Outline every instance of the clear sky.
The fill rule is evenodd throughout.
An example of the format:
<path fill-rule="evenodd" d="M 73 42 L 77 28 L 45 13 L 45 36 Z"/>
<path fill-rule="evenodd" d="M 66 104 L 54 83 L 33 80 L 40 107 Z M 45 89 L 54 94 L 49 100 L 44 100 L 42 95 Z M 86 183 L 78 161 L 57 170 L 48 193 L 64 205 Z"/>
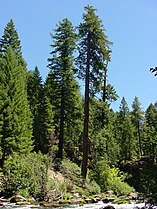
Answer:
<path fill-rule="evenodd" d="M 49 45 L 53 42 L 50 37 L 50 33 L 63 18 L 68 18 L 76 27 L 82 20 L 82 14 L 84 11 L 84 6 L 91 5 L 97 9 L 97 14 L 103 22 L 109 40 L 113 42 L 111 61 L 108 68 L 108 82 L 114 86 L 119 96 L 119 100 L 112 105 L 113 108 L 117 110 L 123 96 L 124 96 L 130 108 L 136 95 L 139 99 L 142 107 L 146 109 L 150 103 L 153 103 L 157 101 L 157 77 L 154 77 L 149 71 L 150 67 L 157 66 L 157 0 L 1 0 L 0 3 L 1 7 L 0 16 L 0 36 L 3 35 L 4 28 L 11 18 L 13 19 L 21 41 L 23 55 L 28 65 L 28 69 L 34 69 L 37 65 L 44 80 L 50 70 L 46 67 L 51 49 Z"/>

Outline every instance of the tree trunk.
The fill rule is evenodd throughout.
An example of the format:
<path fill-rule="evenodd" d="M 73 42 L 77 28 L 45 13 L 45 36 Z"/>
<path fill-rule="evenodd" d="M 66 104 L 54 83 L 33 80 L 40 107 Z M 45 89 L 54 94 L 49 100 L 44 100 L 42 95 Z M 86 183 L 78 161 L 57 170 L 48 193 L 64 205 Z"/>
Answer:
<path fill-rule="evenodd" d="M 59 141 L 59 145 L 58 156 L 61 160 L 63 157 L 63 148 L 64 134 L 64 94 L 63 89 L 62 87 L 61 100 L 60 115 L 60 128 Z"/>
<path fill-rule="evenodd" d="M 103 87 L 103 91 L 102 100 L 104 104 L 106 101 L 106 84 L 107 74 L 107 70 L 106 68 L 104 74 Z M 105 123 L 105 115 L 104 108 L 102 108 L 102 129 L 104 127 Z"/>
<path fill-rule="evenodd" d="M 142 155 L 142 151 L 141 140 L 140 129 L 140 125 L 138 120 L 138 136 L 139 146 L 140 158 Z"/>
<path fill-rule="evenodd" d="M 84 125 L 83 142 L 83 151 L 82 168 L 82 176 L 84 181 L 86 178 L 87 171 L 88 157 L 88 143 L 89 145 L 88 138 L 89 122 L 89 79 L 90 63 L 90 49 L 89 51 L 90 43 L 89 45 L 90 41 L 90 37 L 88 34 L 88 43 L 87 60 L 86 69 L 85 86 L 85 94 L 84 111 Z"/>

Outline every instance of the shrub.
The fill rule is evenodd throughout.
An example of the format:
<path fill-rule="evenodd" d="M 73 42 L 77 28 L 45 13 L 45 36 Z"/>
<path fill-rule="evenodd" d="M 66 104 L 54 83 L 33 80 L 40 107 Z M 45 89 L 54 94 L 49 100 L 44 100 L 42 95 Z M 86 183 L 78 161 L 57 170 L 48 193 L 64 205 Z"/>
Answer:
<path fill-rule="evenodd" d="M 94 180 L 99 184 L 102 191 L 109 190 L 113 190 L 116 195 L 125 195 L 133 191 L 134 191 L 134 189 L 128 185 L 125 181 L 126 175 L 123 174 L 125 173 L 120 172 L 120 170 L 119 169 L 114 167 L 112 168 L 109 167 L 109 165 L 107 165 L 105 161 L 101 160 L 103 161 L 99 161 L 96 165 L 95 171 L 91 171 L 89 174 L 91 178 L 92 179 Z"/>
<path fill-rule="evenodd" d="M 30 195 L 41 198 L 42 194 L 43 196 L 45 191 L 47 180 L 47 178 L 46 157 L 41 154 L 31 153 L 27 156 L 23 155 L 19 155 L 15 153 L 4 163 L 3 174 L 4 174 L 2 183 L 3 187 L 3 192 L 8 195 L 12 195 L 14 193 L 18 193 L 26 197 Z"/>
<path fill-rule="evenodd" d="M 67 191 L 67 187 L 66 182 L 61 182 L 55 179 L 49 178 L 48 177 L 47 190 L 48 191 L 52 191 L 53 189 L 56 193 L 60 194 L 61 193 L 62 194 L 66 192 Z"/>
<path fill-rule="evenodd" d="M 62 162 L 60 170 L 61 172 L 64 176 L 66 178 L 72 181 L 74 185 L 75 183 L 78 186 L 82 184 L 81 170 L 78 165 L 74 163 L 67 159 L 64 159 Z"/>
<path fill-rule="evenodd" d="M 125 175 L 121 172 L 120 171 L 118 168 L 112 167 L 114 168 L 110 168 L 109 171 L 110 171 L 108 177 L 107 182 L 108 180 L 107 184 L 107 188 L 108 190 L 112 190 L 118 195 L 126 195 L 134 191 L 135 190 L 131 187 L 125 182 L 124 183 L 125 177 Z"/>
<path fill-rule="evenodd" d="M 93 180 L 94 181 L 86 182 L 85 187 L 88 191 L 90 194 L 100 194 L 100 192 L 101 190 L 99 185 Z"/>

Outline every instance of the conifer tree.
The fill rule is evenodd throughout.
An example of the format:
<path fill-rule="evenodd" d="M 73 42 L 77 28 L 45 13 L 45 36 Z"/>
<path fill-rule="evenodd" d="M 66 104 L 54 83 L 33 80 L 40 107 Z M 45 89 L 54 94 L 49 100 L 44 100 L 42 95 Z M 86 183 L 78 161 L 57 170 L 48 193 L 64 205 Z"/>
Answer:
<path fill-rule="evenodd" d="M 53 122 L 53 118 L 52 105 L 51 105 L 49 100 L 45 94 L 41 76 L 37 66 L 36 66 L 34 71 L 29 71 L 27 74 L 27 91 L 30 108 L 32 114 L 33 124 L 33 133 L 34 149 L 36 152 L 40 151 L 43 153 L 47 154 L 51 145 L 51 141 L 53 136 L 54 131 Z"/>
<path fill-rule="evenodd" d="M 6 27 L 4 28 L 4 32 L 2 38 L 0 40 L 0 53 L 4 53 L 7 49 L 8 46 L 11 46 L 14 52 L 19 55 L 22 55 L 21 48 L 21 46 L 17 31 L 16 31 L 14 23 L 12 19 L 8 22 L 8 23 Z"/>
<path fill-rule="evenodd" d="M 90 107 L 90 118 L 89 123 L 90 121 L 89 128 L 89 141 L 90 145 L 89 154 L 89 160 L 90 164 L 92 163 L 91 167 L 94 169 L 97 162 L 103 159 L 107 162 L 112 165 L 116 164 L 117 161 L 119 156 L 119 145 L 116 140 L 114 136 L 114 127 L 116 116 L 116 115 L 109 107 L 106 103 L 101 103 L 103 102 L 98 100 L 94 98 L 91 100 Z M 102 109 L 104 110 L 105 116 L 105 123 L 102 127 Z"/>
<path fill-rule="evenodd" d="M 48 59 L 49 63 L 48 67 L 50 68 L 50 72 L 46 80 L 46 88 L 47 94 L 50 99 L 51 103 L 53 106 L 54 113 L 55 133 L 59 140 L 58 152 L 58 156 L 61 160 L 63 156 L 63 145 L 65 142 L 65 137 L 68 132 L 69 126 L 73 126 L 74 119 L 74 115 L 80 117 L 79 111 L 76 109 L 80 109 L 76 105 L 78 102 L 79 87 L 74 77 L 74 71 L 75 69 L 73 63 L 74 58 L 73 55 L 76 46 L 75 41 L 76 43 L 76 35 L 75 30 L 70 21 L 67 18 L 60 21 L 55 30 L 55 34 L 50 34 L 53 40 L 53 44 L 50 46 L 53 48 L 51 52 L 51 58 Z"/>
<path fill-rule="evenodd" d="M 95 93 L 99 92 L 101 84 L 102 84 L 103 76 L 106 65 L 106 63 L 109 59 L 110 43 L 107 39 L 107 37 L 104 33 L 104 28 L 102 22 L 99 18 L 95 13 L 95 9 L 91 6 L 85 6 L 86 13 L 83 14 L 83 23 L 80 24 L 78 29 L 79 31 L 79 38 L 80 36 L 78 51 L 79 49 L 79 55 L 77 59 L 77 63 L 79 70 L 79 77 L 85 80 L 85 91 L 84 114 L 84 123 L 83 146 L 83 152 L 82 169 L 82 173 L 83 179 L 86 179 L 87 170 L 88 152 L 88 147 L 89 117 L 89 95 L 93 96 Z"/>
<path fill-rule="evenodd" d="M 4 53 L 2 60 L 1 58 L 0 73 L 0 96 L 1 102 L 0 113 L 0 117 L 1 121 L 0 122 L 1 126 L 0 130 L 1 142 L 0 146 L 2 150 L 2 155 L 1 159 L 3 164 L 4 160 L 11 154 L 14 152 L 25 153 L 29 153 L 32 149 L 32 142 L 31 138 L 32 130 L 30 114 L 27 98 L 26 87 L 23 66 L 19 65 L 18 60 L 14 52 L 11 47 L 8 47 Z"/>
<path fill-rule="evenodd" d="M 129 110 L 128 105 L 124 97 L 123 96 L 120 106 L 119 111 L 117 115 L 116 130 L 116 135 L 117 143 L 119 143 L 120 149 L 120 158 L 123 159 L 132 159 L 133 156 L 134 158 L 135 153 L 135 149 L 136 147 L 133 135 L 134 131 L 134 128 L 131 121 L 130 111 Z"/>
<path fill-rule="evenodd" d="M 135 98 L 132 105 L 132 113 L 131 111 L 132 118 L 132 122 L 135 128 L 134 136 L 137 142 L 136 144 L 137 150 L 137 154 L 139 157 L 142 156 L 142 143 L 141 134 L 143 127 L 144 119 L 144 115 L 142 114 L 144 114 L 140 106 L 142 105 L 140 103 L 138 97 L 135 97 Z"/>
<path fill-rule="evenodd" d="M 151 103 L 145 112 L 145 116 L 144 131 L 144 136 L 143 147 L 144 155 L 150 158 L 154 159 L 157 155 L 157 107 L 156 102 L 154 106 L 152 103 Z"/>

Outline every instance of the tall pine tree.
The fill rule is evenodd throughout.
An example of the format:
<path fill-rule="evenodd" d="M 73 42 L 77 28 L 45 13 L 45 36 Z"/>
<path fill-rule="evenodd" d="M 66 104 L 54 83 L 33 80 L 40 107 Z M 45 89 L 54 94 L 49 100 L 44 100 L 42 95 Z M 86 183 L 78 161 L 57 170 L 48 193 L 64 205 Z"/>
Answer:
<path fill-rule="evenodd" d="M 116 131 L 116 135 L 117 143 L 119 144 L 120 148 L 120 156 L 121 160 L 128 160 L 133 158 L 135 154 L 135 149 L 136 147 L 133 134 L 134 132 L 134 128 L 132 124 L 131 117 L 127 102 L 126 101 L 124 97 L 123 97 L 119 108 L 119 112 L 117 114 Z"/>
<path fill-rule="evenodd" d="M 74 59 L 73 54 L 76 46 L 75 41 L 76 43 L 76 35 L 75 30 L 71 22 L 67 19 L 63 19 L 57 26 L 55 30 L 55 34 L 51 34 L 53 41 L 51 54 L 51 58 L 48 59 L 49 63 L 48 67 L 50 68 L 50 72 L 46 80 L 46 84 L 47 94 L 50 99 L 51 103 L 53 106 L 54 113 L 55 131 L 57 136 L 59 140 L 58 152 L 58 156 L 61 160 L 63 156 L 63 146 L 65 142 L 65 136 L 67 136 L 69 128 L 74 126 L 73 121 L 74 123 L 74 117 L 80 117 L 79 108 L 78 104 L 80 98 L 78 97 L 79 91 L 79 87 L 75 79 L 74 74 L 75 69 L 73 63 Z"/>
<path fill-rule="evenodd" d="M 1 136 L 1 143 L 2 155 L 1 159 L 3 162 L 5 158 L 13 152 L 16 151 L 20 152 L 26 150 L 28 151 L 32 149 L 32 145 L 31 136 L 32 132 L 31 119 L 30 112 L 27 99 L 26 84 L 26 64 L 22 56 L 20 40 L 19 39 L 18 34 L 15 28 L 12 18 L 8 23 L 4 30 L 4 34 L 0 40 L 1 69 L 0 72 L 1 76 L 0 89 L 1 108 L 0 119 L 1 120 L 0 124 L 3 124 L 0 129 L 1 129 L 0 138 Z"/>
<path fill-rule="evenodd" d="M 135 128 L 134 136 L 136 140 L 136 144 L 137 150 L 136 148 L 137 155 L 138 157 L 142 156 L 142 139 L 141 135 L 143 127 L 144 119 L 144 115 L 142 114 L 144 114 L 141 108 L 141 105 L 139 100 L 138 97 L 135 97 L 135 98 L 132 105 L 132 110 L 131 114 L 132 118 L 132 122 Z"/>
<path fill-rule="evenodd" d="M 22 54 L 21 49 L 21 45 L 18 35 L 17 31 L 16 31 L 14 23 L 12 19 L 8 22 L 8 23 L 6 27 L 4 28 L 4 32 L 2 38 L 0 40 L 0 53 L 4 53 L 7 49 L 8 46 L 11 46 L 13 50 L 16 55 L 21 56 Z"/>
<path fill-rule="evenodd" d="M 80 36 L 78 51 L 79 49 L 79 55 L 77 59 L 77 62 L 79 70 L 79 75 L 85 82 L 85 91 L 84 114 L 84 123 L 83 146 L 83 152 L 82 169 L 82 173 L 83 179 L 86 179 L 87 170 L 88 152 L 88 147 L 89 117 L 89 99 L 90 95 L 92 96 L 99 91 L 101 86 L 106 65 L 106 63 L 109 59 L 110 43 L 107 39 L 107 37 L 104 32 L 104 28 L 102 22 L 99 18 L 95 13 L 95 9 L 91 6 L 85 6 L 86 13 L 83 14 L 83 22 L 79 26 L 79 38 Z"/>
<path fill-rule="evenodd" d="M 23 67 L 19 63 L 17 57 L 11 47 L 8 47 L 4 53 L 2 60 L 1 58 L 0 73 L 0 96 L 1 100 L 0 115 L 1 123 L 0 121 L 1 126 L 0 130 L 1 142 L 0 146 L 2 150 L 2 155 L 1 159 L 3 164 L 4 160 L 10 155 L 14 152 L 25 153 L 29 153 L 32 148 L 32 142 L 31 137 L 32 131 L 30 113 L 27 99 L 26 86 Z"/>
<path fill-rule="evenodd" d="M 157 104 L 153 105 L 152 102 L 146 110 L 145 113 L 144 134 L 143 147 L 144 155 L 147 156 L 149 158 L 155 159 L 155 158 L 157 155 Z"/>
<path fill-rule="evenodd" d="M 27 74 L 27 91 L 29 104 L 32 115 L 33 123 L 33 131 L 34 149 L 37 153 L 40 149 L 41 152 L 46 154 L 48 152 L 50 145 L 51 137 L 53 134 L 53 115 L 52 108 L 48 99 L 45 94 L 44 89 L 44 88 L 38 67 L 37 68 L 36 66 L 34 71 L 29 71 Z"/>

